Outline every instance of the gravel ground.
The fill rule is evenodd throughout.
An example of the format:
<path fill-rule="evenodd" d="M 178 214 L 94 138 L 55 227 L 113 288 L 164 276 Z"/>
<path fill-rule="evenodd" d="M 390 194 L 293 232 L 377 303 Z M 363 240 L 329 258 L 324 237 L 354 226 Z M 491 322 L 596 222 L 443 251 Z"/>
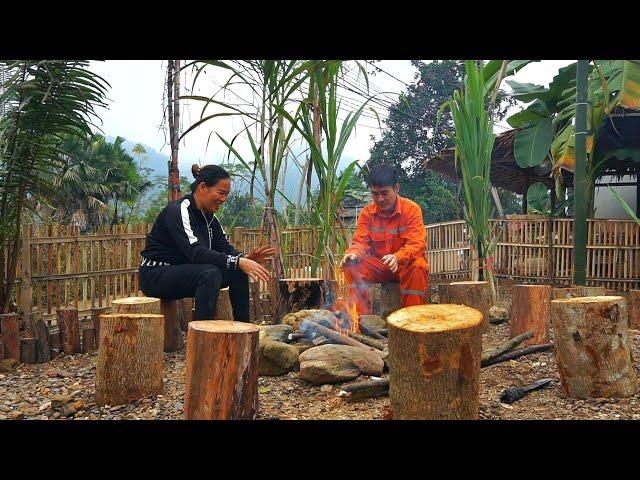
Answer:
<path fill-rule="evenodd" d="M 184 372 L 184 353 L 165 354 L 165 379 L 164 394 L 142 399 L 132 404 L 98 407 L 95 403 L 95 371 L 97 355 L 93 354 L 62 356 L 46 364 L 34 365 L 21 364 L 0 372 L 0 419 L 179 419 L 183 418 Z M 530 355 L 482 369 L 481 374 L 479 418 L 487 419 L 640 419 L 640 394 L 626 399 L 592 399 L 583 401 L 565 398 L 560 385 L 553 350 Z M 389 408 L 388 396 L 349 403 L 336 395 L 340 386 L 315 386 L 299 378 L 295 371 L 280 377 L 259 377 L 259 419 L 383 419 Z M 510 405 L 500 403 L 499 396 L 505 388 L 524 385 L 545 377 L 554 379 L 551 384 Z M 493 325 L 483 336 L 483 348 L 488 348 L 508 339 L 508 324 Z M 640 369 L 640 331 L 630 331 L 635 365 Z M 503 286 L 500 306 L 508 308 L 510 300 L 509 287 Z"/>

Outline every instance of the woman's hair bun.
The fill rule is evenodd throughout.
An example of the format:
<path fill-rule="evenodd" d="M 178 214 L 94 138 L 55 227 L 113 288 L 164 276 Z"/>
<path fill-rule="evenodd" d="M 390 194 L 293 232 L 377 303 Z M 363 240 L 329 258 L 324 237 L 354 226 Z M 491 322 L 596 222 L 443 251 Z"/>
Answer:
<path fill-rule="evenodd" d="M 197 179 L 201 169 L 199 165 L 197 164 L 193 164 L 191 168 L 192 173 L 193 177 Z"/>

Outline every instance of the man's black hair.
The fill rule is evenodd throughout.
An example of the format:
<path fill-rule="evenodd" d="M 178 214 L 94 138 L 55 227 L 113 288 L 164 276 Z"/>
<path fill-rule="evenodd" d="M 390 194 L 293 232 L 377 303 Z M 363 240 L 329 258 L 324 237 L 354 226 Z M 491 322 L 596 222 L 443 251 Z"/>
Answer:
<path fill-rule="evenodd" d="M 373 185 L 381 187 L 390 186 L 395 186 L 398 182 L 398 176 L 394 167 L 388 164 L 375 164 L 370 170 L 367 179 L 368 186 L 373 186 Z"/>
<path fill-rule="evenodd" d="M 216 185 L 219 180 L 230 178 L 229 174 L 223 167 L 216 165 L 208 165 L 201 167 L 196 164 L 192 165 L 192 173 L 195 179 L 195 180 L 191 185 L 191 192 L 193 193 L 199 183 L 203 182 L 210 187 Z"/>

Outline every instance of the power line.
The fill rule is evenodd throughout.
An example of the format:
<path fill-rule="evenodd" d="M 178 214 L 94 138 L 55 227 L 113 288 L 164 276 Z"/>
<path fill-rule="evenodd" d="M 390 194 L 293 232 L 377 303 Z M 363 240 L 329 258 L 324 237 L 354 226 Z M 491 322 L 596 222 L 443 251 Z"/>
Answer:
<path fill-rule="evenodd" d="M 372 62 L 368 60 L 364 61 L 369 64 L 379 71 L 386 74 L 387 75 L 392 78 L 408 87 L 412 86 L 411 85 L 399 79 L 393 75 L 384 70 Z"/>

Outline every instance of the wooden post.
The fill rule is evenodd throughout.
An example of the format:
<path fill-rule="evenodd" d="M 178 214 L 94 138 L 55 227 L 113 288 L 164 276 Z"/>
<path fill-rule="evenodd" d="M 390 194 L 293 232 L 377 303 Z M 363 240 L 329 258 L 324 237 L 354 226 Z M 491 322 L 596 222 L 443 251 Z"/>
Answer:
<path fill-rule="evenodd" d="M 219 321 L 194 321 L 189 324 L 187 338 L 186 369 L 186 381 L 184 411 L 186 419 L 216 420 L 237 419 L 254 419 L 257 412 L 258 390 L 258 364 L 259 328 L 255 325 L 243 322 Z"/>
<path fill-rule="evenodd" d="M 180 324 L 178 306 L 176 300 L 167 300 L 161 299 L 161 311 L 164 318 L 164 352 L 174 352 L 182 350 L 184 347 L 184 342 L 180 328 Z"/>
<path fill-rule="evenodd" d="M 478 415 L 481 348 L 481 337 L 483 317 L 479 311 L 463 305 L 439 304 L 429 304 L 403 308 L 391 314 L 387 320 L 389 344 L 390 396 L 394 419 L 476 419 Z"/>
<path fill-rule="evenodd" d="M 10 313 L 8 314 L 0 314 L 0 330 L 2 334 L 2 339 L 4 346 L 4 358 L 9 359 L 15 359 L 16 361 L 20 361 L 20 345 L 19 322 L 19 315 L 15 313 Z"/>
<path fill-rule="evenodd" d="M 45 363 L 50 361 L 51 357 L 49 335 L 49 329 L 43 318 L 43 315 L 41 311 L 30 313 L 30 323 L 33 329 L 36 345 L 36 359 L 37 363 Z"/>
<path fill-rule="evenodd" d="M 100 320 L 99 322 L 100 315 L 104 314 L 109 313 L 111 307 L 93 307 L 91 310 L 91 317 L 95 334 L 96 350 L 99 346 L 100 328 Z"/>
<path fill-rule="evenodd" d="M 510 339 L 528 331 L 534 331 L 534 336 L 532 339 L 525 341 L 525 345 L 535 345 L 549 343 L 549 322 L 551 289 L 550 285 L 515 285 L 512 292 L 512 305 L 510 315 Z"/>
<path fill-rule="evenodd" d="M 151 297 L 127 297 L 125 298 L 117 299 L 112 302 L 111 307 L 112 308 L 111 313 L 115 314 L 118 313 L 124 314 L 125 313 L 138 313 L 143 314 L 147 313 L 154 314 L 161 314 L 161 304 L 160 299 Z"/>
<path fill-rule="evenodd" d="M 488 319 L 488 312 L 492 305 L 490 285 L 485 281 L 461 281 L 450 283 L 447 288 L 447 303 L 452 304 L 465 305 L 478 310 L 483 314 L 483 330 L 487 329 L 489 324 Z"/>
<path fill-rule="evenodd" d="M 229 286 L 220 290 L 217 303 L 216 312 L 213 319 L 220 320 L 228 320 L 232 321 L 237 319 L 234 320 L 233 313 L 229 293 Z M 237 321 L 244 320 L 246 319 L 239 319 Z M 204 320 L 203 318 L 198 320 Z"/>
<path fill-rule="evenodd" d="M 551 314 L 553 325 L 555 353 L 561 381 L 565 392 L 568 396 L 581 399 L 600 397 L 628 397 L 636 394 L 638 390 L 637 374 L 633 365 L 627 323 L 627 306 L 622 296 L 593 296 L 552 300 L 551 305 Z"/>
<path fill-rule="evenodd" d="M 640 330 L 640 290 L 631 289 L 629 292 L 628 304 L 629 320 L 629 329 Z"/>
<path fill-rule="evenodd" d="M 28 337 L 20 339 L 20 348 L 21 352 L 20 361 L 26 364 L 33 364 L 37 363 L 36 356 L 36 341 L 34 337 Z"/>
<path fill-rule="evenodd" d="M 62 349 L 61 344 L 60 333 L 59 329 L 52 329 L 49 334 L 50 354 L 50 359 L 52 360 L 56 358 L 61 355 Z"/>
<path fill-rule="evenodd" d="M 130 403 L 145 396 L 162 394 L 163 388 L 163 350 L 164 320 L 162 315 L 150 314 L 102 314 L 100 318 L 101 327 L 96 374 L 96 404 L 100 406 L 105 405 L 118 405 Z"/>
<path fill-rule="evenodd" d="M 75 354 L 81 352 L 80 337 L 79 329 L 78 312 L 76 308 L 71 307 L 69 308 L 60 308 L 56 310 L 57 314 L 58 325 L 60 330 L 60 334 L 62 347 L 62 351 L 66 354 Z"/>
<path fill-rule="evenodd" d="M 26 315 L 30 314 L 33 308 L 33 293 L 31 267 L 31 254 L 30 233 L 28 225 L 23 225 L 21 229 L 22 257 L 21 262 L 21 276 L 19 306 L 20 310 L 25 318 L 26 320 Z"/>
<path fill-rule="evenodd" d="M 318 278 L 284 278 L 279 280 L 279 288 L 278 321 L 286 314 L 302 310 L 323 308 L 328 305 L 333 303 L 336 297 L 336 282 L 332 280 L 326 280 Z"/>

